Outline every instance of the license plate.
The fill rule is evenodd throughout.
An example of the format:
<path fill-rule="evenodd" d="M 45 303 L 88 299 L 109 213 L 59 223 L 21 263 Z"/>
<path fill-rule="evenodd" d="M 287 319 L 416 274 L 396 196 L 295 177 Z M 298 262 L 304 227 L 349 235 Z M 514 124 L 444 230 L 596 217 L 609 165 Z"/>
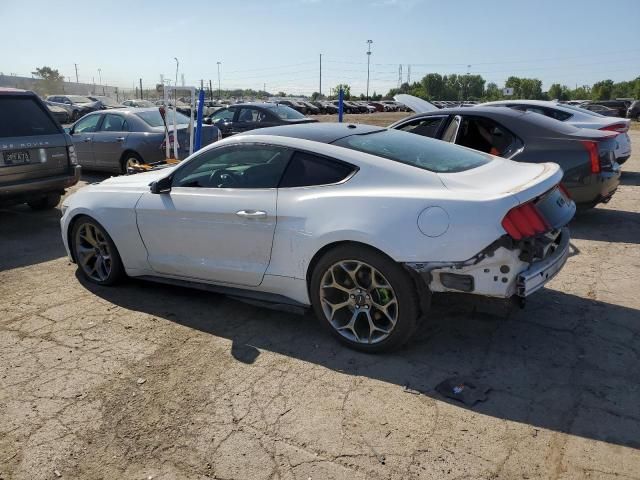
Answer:
<path fill-rule="evenodd" d="M 3 152 L 4 165 L 20 165 L 29 163 L 31 159 L 28 151 L 14 151 L 12 152 Z"/>

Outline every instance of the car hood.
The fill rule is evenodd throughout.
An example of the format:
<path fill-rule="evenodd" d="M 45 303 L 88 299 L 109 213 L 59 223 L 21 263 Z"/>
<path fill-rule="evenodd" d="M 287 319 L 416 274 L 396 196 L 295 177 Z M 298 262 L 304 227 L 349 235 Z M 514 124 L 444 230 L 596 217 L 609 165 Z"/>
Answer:
<path fill-rule="evenodd" d="M 492 161 L 480 167 L 456 173 L 442 173 L 438 174 L 445 187 L 450 190 L 480 194 L 495 197 L 510 195 L 515 196 L 519 203 L 523 203 L 544 193 L 556 185 L 561 181 L 563 173 L 560 167 L 554 163 L 540 163 L 536 164 L 512 161 L 495 156 Z"/>
<path fill-rule="evenodd" d="M 400 94 L 393 96 L 394 100 L 405 105 L 417 113 L 425 113 L 435 111 L 439 109 L 436 106 L 427 101 L 417 97 L 411 95 L 405 94 Z"/>
<path fill-rule="evenodd" d="M 90 185 L 92 188 L 98 190 L 148 190 L 151 183 L 167 176 L 176 167 L 172 167 L 158 168 L 148 172 L 129 175 L 123 175 L 109 178 L 101 182 Z"/>

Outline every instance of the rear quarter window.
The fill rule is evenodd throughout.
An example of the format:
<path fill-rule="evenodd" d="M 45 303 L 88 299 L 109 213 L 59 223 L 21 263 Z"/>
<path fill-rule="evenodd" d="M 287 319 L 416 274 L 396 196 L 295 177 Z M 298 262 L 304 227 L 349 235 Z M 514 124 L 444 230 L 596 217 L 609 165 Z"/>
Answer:
<path fill-rule="evenodd" d="M 0 96 L 0 138 L 13 137 L 30 137 L 44 135 L 60 134 L 60 130 L 54 121 L 41 107 L 37 100 L 29 96 L 22 97 L 18 96 L 4 97 Z"/>
<path fill-rule="evenodd" d="M 279 184 L 279 188 L 313 186 L 334 184 L 342 181 L 354 172 L 356 167 L 342 162 L 332 160 L 305 152 L 296 152 L 292 157 Z"/>

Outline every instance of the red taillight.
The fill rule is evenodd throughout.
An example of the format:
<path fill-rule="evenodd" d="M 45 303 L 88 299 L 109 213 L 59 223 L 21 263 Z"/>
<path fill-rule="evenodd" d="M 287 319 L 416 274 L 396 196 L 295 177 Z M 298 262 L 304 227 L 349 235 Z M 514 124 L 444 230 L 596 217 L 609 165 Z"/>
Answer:
<path fill-rule="evenodd" d="M 506 232 L 515 240 L 519 240 L 539 234 L 547 231 L 551 228 L 544 218 L 533 203 L 529 202 L 518 206 L 510 210 L 502 221 L 502 225 Z"/>
<path fill-rule="evenodd" d="M 611 131 L 620 133 L 624 133 L 628 131 L 628 124 L 624 123 L 618 123 L 616 124 L 610 125 L 599 129 L 599 130 L 604 131 Z"/>
<path fill-rule="evenodd" d="M 565 186 L 561 183 L 560 184 L 559 182 L 558 187 L 568 199 L 572 199 L 571 195 Z"/>
<path fill-rule="evenodd" d="M 169 142 L 170 148 L 173 148 L 174 138 L 174 136 L 172 132 L 170 135 L 169 133 Z M 161 149 L 165 149 L 166 147 L 166 137 L 164 138 L 162 142 L 160 148 Z"/>
<path fill-rule="evenodd" d="M 598 146 L 597 142 L 593 141 L 580 141 L 584 146 L 588 152 L 590 161 L 591 169 L 591 173 L 600 173 L 600 166 Z"/>

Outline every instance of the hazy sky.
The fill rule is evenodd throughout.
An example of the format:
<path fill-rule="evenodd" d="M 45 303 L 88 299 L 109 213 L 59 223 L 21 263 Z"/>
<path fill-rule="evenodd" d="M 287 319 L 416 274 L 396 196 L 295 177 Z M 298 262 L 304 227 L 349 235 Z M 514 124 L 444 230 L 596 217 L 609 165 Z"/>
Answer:
<path fill-rule="evenodd" d="M 47 65 L 60 70 L 62 74 L 75 80 L 74 62 L 78 64 L 79 81 L 98 82 L 100 68 L 103 83 L 131 88 L 141 76 L 145 87 L 157 84 L 161 73 L 173 79 L 176 73 L 174 57 L 178 57 L 187 84 L 199 85 L 200 79 L 217 83 L 217 61 L 221 62 L 222 87 L 265 88 L 270 92 L 307 93 L 319 90 L 318 56 L 323 53 L 323 92 L 341 82 L 349 83 L 357 94 L 364 91 L 366 84 L 366 39 L 372 39 L 370 92 L 384 93 L 397 85 L 399 64 L 403 64 L 403 82 L 407 77 L 407 65 L 411 65 L 412 82 L 429 72 L 452 73 L 477 73 L 501 86 L 510 74 L 543 79 L 545 89 L 555 81 L 570 85 L 590 84 L 600 79 L 627 80 L 640 76 L 640 0 L 452 0 L 283 0 L 169 1 L 113 0 L 98 2 L 63 0 L 0 0 L 0 16 L 3 30 L 0 45 L 0 72 L 27 75 L 37 67 Z"/>

